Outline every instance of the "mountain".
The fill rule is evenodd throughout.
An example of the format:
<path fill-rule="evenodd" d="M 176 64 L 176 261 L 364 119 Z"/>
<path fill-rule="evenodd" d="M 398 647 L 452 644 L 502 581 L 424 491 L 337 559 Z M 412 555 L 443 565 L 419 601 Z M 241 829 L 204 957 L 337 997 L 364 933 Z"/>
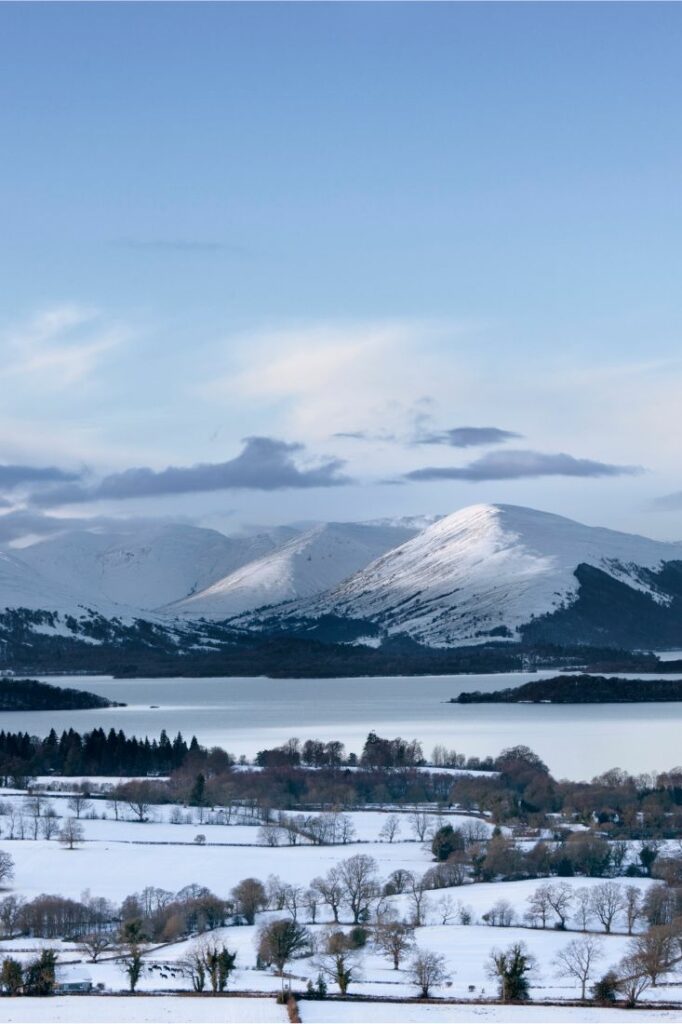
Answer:
<path fill-rule="evenodd" d="M 311 597 L 329 589 L 366 566 L 380 555 L 402 543 L 417 532 L 414 526 L 394 521 L 389 523 L 332 523 L 318 525 L 273 551 L 240 567 L 204 589 L 165 609 L 167 613 L 186 617 L 219 620 L 231 618 L 256 609 Z"/>
<path fill-rule="evenodd" d="M 21 560 L 51 583 L 88 595 L 89 603 L 96 607 L 114 604 L 138 611 L 151 611 L 201 591 L 241 566 L 274 550 L 280 542 L 279 531 L 246 537 L 228 537 L 214 530 L 179 524 L 165 524 L 158 526 L 99 533 L 83 530 L 71 531 L 22 549 L 19 555 Z M 0 605 L 5 603 L 5 588 L 0 591 Z M 286 531 L 287 540 L 293 531 Z M 52 606 L 40 603 L 41 608 Z"/>
<path fill-rule="evenodd" d="M 561 643 L 615 643 L 632 648 L 636 643 L 682 644 L 682 544 L 667 543 L 605 529 L 586 526 L 560 516 L 517 506 L 480 504 L 469 507 L 441 519 L 314 600 L 286 609 L 281 626 L 295 619 L 329 616 L 366 620 L 386 635 L 403 633 L 426 645 L 448 647 L 501 639 Z"/>
<path fill-rule="evenodd" d="M 79 614 L 86 599 L 86 594 L 80 594 L 57 582 L 47 578 L 20 558 L 5 552 L 0 552 L 0 608 L 49 609 L 64 612 L 68 614 Z"/>
<path fill-rule="evenodd" d="M 250 536 L 228 537 L 215 531 L 184 525 L 164 525 L 107 532 L 73 531 L 0 556 L 0 644 L 30 653 L 38 637 L 44 649 L 42 664 L 51 664 L 44 637 L 54 637 L 53 655 L 65 666 L 90 664 L 73 644 L 103 645 L 121 651 L 162 652 L 170 669 L 174 659 L 223 656 L 228 648 L 266 643 L 269 637 L 321 645 L 306 666 L 331 658 L 331 644 L 357 643 L 374 646 L 393 665 L 417 656 L 416 647 L 442 650 L 514 642 L 537 646 L 637 649 L 682 648 L 682 545 L 586 526 L 557 515 L 511 505 L 475 505 L 434 521 L 410 520 L 318 524 L 308 528 L 282 528 Z"/>

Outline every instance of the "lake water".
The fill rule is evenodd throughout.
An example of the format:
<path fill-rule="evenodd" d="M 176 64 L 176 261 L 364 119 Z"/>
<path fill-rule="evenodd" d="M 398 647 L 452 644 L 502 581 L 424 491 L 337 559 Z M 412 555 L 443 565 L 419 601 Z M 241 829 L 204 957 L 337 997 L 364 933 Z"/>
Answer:
<path fill-rule="evenodd" d="M 325 679 L 214 678 L 210 679 L 115 679 L 99 676 L 43 677 L 46 682 L 88 690 L 127 704 L 125 708 L 60 712 L 0 713 L 0 730 L 23 730 L 42 736 L 54 729 L 74 728 L 82 732 L 97 726 L 119 728 L 130 734 L 157 736 L 164 727 L 171 737 L 179 731 L 188 739 L 194 734 L 204 746 L 220 746 L 237 755 L 252 756 L 260 749 L 281 743 L 290 737 L 342 740 L 348 751 L 360 751 L 370 728 L 382 735 L 419 739 L 428 757 L 436 743 L 469 755 L 495 755 L 506 747 L 523 743 L 538 753 L 558 778 L 587 779 L 615 765 L 634 773 L 668 769 L 681 763 L 682 703 L 624 705 L 450 705 L 448 699 L 465 690 L 493 690 L 556 674 L 548 672 L 456 676 Z"/>

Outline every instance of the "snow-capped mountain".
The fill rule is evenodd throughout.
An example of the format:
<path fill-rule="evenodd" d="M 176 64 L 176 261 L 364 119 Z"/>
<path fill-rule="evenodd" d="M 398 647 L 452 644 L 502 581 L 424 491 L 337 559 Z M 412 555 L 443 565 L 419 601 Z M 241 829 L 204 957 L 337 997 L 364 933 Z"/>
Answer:
<path fill-rule="evenodd" d="M 337 641 L 371 633 L 373 641 L 403 633 L 430 647 L 452 647 L 498 641 L 628 647 L 682 647 L 682 546 L 583 525 L 560 516 L 510 505 L 475 505 L 422 526 L 421 520 L 318 524 L 301 532 L 289 527 L 249 536 L 229 537 L 211 530 L 179 524 L 101 533 L 78 530 L 0 556 L 0 615 L 9 626 L 13 610 L 22 609 L 21 629 L 33 622 L 52 622 L 51 629 L 106 636 L 106 622 L 120 621 L 113 632 L 136 622 L 148 623 L 150 645 L 164 634 L 166 644 L 185 646 L 188 634 L 231 643 L 235 630 L 308 632 Z M 68 616 L 80 621 L 70 626 Z"/>
<path fill-rule="evenodd" d="M 287 611 L 314 618 L 324 614 L 366 620 L 378 625 L 385 634 L 405 633 L 426 644 L 437 646 L 460 645 L 498 638 L 520 639 L 523 628 L 536 619 L 576 605 L 581 587 L 579 566 L 592 566 L 616 585 L 647 598 L 646 606 L 669 609 L 677 596 L 655 573 L 666 563 L 682 560 L 682 544 L 667 543 L 605 529 L 586 526 L 557 515 L 509 505 L 473 505 L 440 520 L 404 544 L 387 553 L 317 599 Z M 682 641 L 682 620 L 680 616 L 677 633 Z"/>
<path fill-rule="evenodd" d="M 156 527 L 100 533 L 81 530 L 68 532 L 22 549 L 19 558 L 49 581 L 87 596 L 92 606 L 115 604 L 140 611 L 157 609 L 204 589 L 241 566 L 275 549 L 280 541 L 276 533 L 244 537 L 228 537 L 217 531 L 187 525 L 165 524 Z M 0 604 L 5 603 L 2 589 Z M 40 608 L 51 607 L 41 603 Z"/>
<path fill-rule="evenodd" d="M 387 524 L 335 523 L 318 525 L 273 551 L 242 566 L 206 588 L 167 608 L 166 612 L 193 618 L 223 620 L 259 608 L 307 598 L 322 593 L 366 566 L 378 557 L 416 534 L 415 527 L 395 521 Z"/>
<path fill-rule="evenodd" d="M 21 559 L 5 552 L 0 552 L 0 608 L 48 609 L 61 611 L 70 614 L 76 614 L 80 612 L 87 596 L 72 591 L 58 582 L 48 579 Z"/>

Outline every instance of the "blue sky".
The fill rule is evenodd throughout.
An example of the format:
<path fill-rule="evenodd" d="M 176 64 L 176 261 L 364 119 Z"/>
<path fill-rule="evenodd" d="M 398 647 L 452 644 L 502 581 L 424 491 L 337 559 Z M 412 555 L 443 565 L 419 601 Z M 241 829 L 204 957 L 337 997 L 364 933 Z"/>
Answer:
<path fill-rule="evenodd" d="M 682 537 L 680 468 L 682 137 L 680 132 L 682 9 L 674 4 L 417 4 L 89 5 L 52 3 L 0 7 L 0 242 L 1 465 L 59 471 L 51 480 L 0 468 L 6 537 L 61 516 L 172 516 L 230 529 L 244 523 L 446 512 L 476 501 L 514 501 L 656 536 Z M 493 428 L 516 436 L 456 433 L 464 428 Z"/>

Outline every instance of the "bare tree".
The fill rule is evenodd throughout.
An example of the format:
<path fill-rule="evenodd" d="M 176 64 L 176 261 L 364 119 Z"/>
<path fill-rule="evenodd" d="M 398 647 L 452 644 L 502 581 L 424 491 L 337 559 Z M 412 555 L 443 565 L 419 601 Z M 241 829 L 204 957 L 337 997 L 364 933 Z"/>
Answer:
<path fill-rule="evenodd" d="M 560 929 L 565 929 L 566 922 L 573 900 L 573 891 L 571 886 L 567 883 L 559 883 L 554 885 L 549 885 L 547 895 L 550 906 L 558 918 L 558 924 Z"/>
<path fill-rule="evenodd" d="M 411 922 L 414 927 L 420 927 L 424 922 L 424 905 L 429 886 L 426 876 L 418 878 L 412 874 L 407 885 L 407 891 L 411 909 Z"/>
<path fill-rule="evenodd" d="M 501 899 L 496 902 L 491 909 L 482 915 L 482 919 L 489 925 L 497 927 L 510 927 L 514 922 L 515 914 L 514 907 L 506 900 Z"/>
<path fill-rule="evenodd" d="M 632 935 L 634 926 L 643 913 L 642 900 L 640 890 L 635 886 L 631 885 L 626 887 L 624 895 L 624 903 L 623 912 L 626 920 L 628 935 Z"/>
<path fill-rule="evenodd" d="M 432 951 L 422 950 L 417 950 L 410 964 L 410 973 L 413 983 L 418 986 L 421 998 L 428 998 L 433 987 L 441 986 L 451 979 L 447 971 L 444 957 Z"/>
<path fill-rule="evenodd" d="M 587 887 L 581 887 L 574 890 L 575 910 L 575 916 L 583 932 L 587 931 L 588 926 L 592 913 L 592 893 Z"/>
<path fill-rule="evenodd" d="M 44 839 L 51 840 L 56 836 L 59 830 L 59 820 L 53 808 L 49 807 L 46 811 L 40 822 L 41 834 Z"/>
<path fill-rule="evenodd" d="M 602 940 L 592 935 L 586 935 L 568 943 L 558 954 L 555 960 L 555 964 L 559 975 L 565 977 L 572 977 L 581 985 L 581 999 L 585 1001 L 587 984 L 594 971 L 595 965 L 603 956 Z"/>
<path fill-rule="evenodd" d="M 627 1006 L 631 1009 L 635 1007 L 641 996 L 651 984 L 650 976 L 645 971 L 641 962 L 637 956 L 627 956 L 619 963 L 619 977 L 616 988 L 625 996 Z"/>
<path fill-rule="evenodd" d="M 335 866 L 330 869 L 326 876 L 314 878 L 311 884 L 311 888 L 319 893 L 322 902 L 328 905 L 332 912 L 335 924 L 339 922 L 339 912 L 344 898 L 345 884 L 339 868 Z"/>
<path fill-rule="evenodd" d="M 374 936 L 374 944 L 383 955 L 392 961 L 394 970 L 398 970 L 402 959 L 411 951 L 414 945 L 414 929 L 408 923 L 395 921 L 383 921 L 377 926 Z"/>
<path fill-rule="evenodd" d="M 544 884 L 536 889 L 526 900 L 530 907 L 525 916 L 534 924 L 539 921 L 543 929 L 546 928 L 550 912 L 552 908 L 549 896 L 550 885 Z"/>
<path fill-rule="evenodd" d="M 112 948 L 112 939 L 110 935 L 104 932 L 93 932 L 83 937 L 80 942 L 80 946 L 83 953 L 90 958 L 91 963 L 96 963 L 98 959 L 103 953 Z"/>
<path fill-rule="evenodd" d="M 4 851 L 0 851 L 0 887 L 4 887 L 5 883 L 9 882 L 14 876 L 14 860 L 10 854 Z"/>
<path fill-rule="evenodd" d="M 76 818 L 80 820 L 81 814 L 85 813 L 92 808 L 92 804 L 84 792 L 75 791 L 69 799 L 67 803 L 68 809 L 74 813 Z"/>
<path fill-rule="evenodd" d="M 264 845 L 270 847 L 276 847 L 279 845 L 281 834 L 280 828 L 275 823 L 264 823 L 260 828 L 258 834 L 259 841 Z"/>
<path fill-rule="evenodd" d="M 393 843 L 400 831 L 400 822 L 397 815 L 389 815 L 386 819 L 379 832 L 379 839 L 386 842 Z"/>
<path fill-rule="evenodd" d="M 409 823 L 416 837 L 420 842 L 424 841 L 430 827 L 432 819 L 429 813 L 416 806 L 409 815 Z"/>
<path fill-rule="evenodd" d="M 591 904 L 592 911 L 604 927 L 605 933 L 610 934 L 614 920 L 624 907 L 624 900 L 621 886 L 613 882 L 604 882 L 593 889 Z"/>
<path fill-rule="evenodd" d="M 338 868 L 343 886 L 344 898 L 350 908 L 353 918 L 353 923 L 358 923 L 362 920 L 366 920 L 372 903 L 379 893 L 379 888 L 377 872 L 377 864 L 373 857 L 363 854 L 358 854 L 338 864 Z"/>
<path fill-rule="evenodd" d="M 451 895 L 447 894 L 439 900 L 437 906 L 438 914 L 440 918 L 440 922 L 443 926 L 449 924 L 457 918 L 457 906 Z"/>
<path fill-rule="evenodd" d="M 72 850 L 84 840 L 84 831 L 82 825 L 74 818 L 67 818 L 64 822 L 59 833 L 59 841 L 65 849 Z"/>
<path fill-rule="evenodd" d="M 299 909 L 304 902 L 305 891 L 302 887 L 293 885 L 286 885 L 284 892 L 284 905 L 290 914 L 293 921 L 296 922 Z"/>
<path fill-rule="evenodd" d="M 655 987 L 660 976 L 666 973 L 671 967 L 677 958 L 677 941 L 679 929 L 672 925 L 661 925 L 651 927 L 644 933 L 636 937 L 630 944 L 629 959 L 632 964 L 637 964 L 642 973 L 649 978 L 651 985 Z"/>

